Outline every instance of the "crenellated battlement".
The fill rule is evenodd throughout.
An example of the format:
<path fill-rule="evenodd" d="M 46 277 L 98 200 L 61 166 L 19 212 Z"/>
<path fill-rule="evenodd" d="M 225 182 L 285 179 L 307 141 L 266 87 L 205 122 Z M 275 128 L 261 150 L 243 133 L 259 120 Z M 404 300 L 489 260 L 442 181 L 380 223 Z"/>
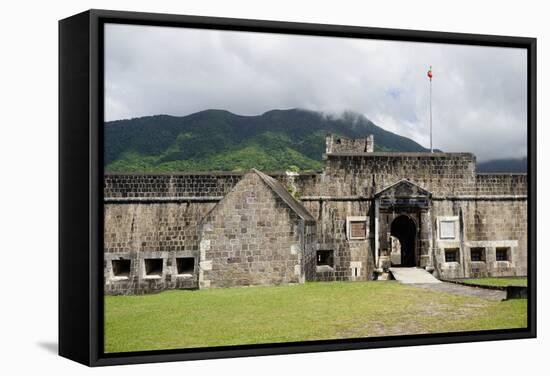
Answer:
<path fill-rule="evenodd" d="M 341 153 L 372 153 L 374 150 L 374 135 L 369 135 L 363 138 L 349 139 L 344 137 L 328 134 L 326 137 L 326 154 Z"/>

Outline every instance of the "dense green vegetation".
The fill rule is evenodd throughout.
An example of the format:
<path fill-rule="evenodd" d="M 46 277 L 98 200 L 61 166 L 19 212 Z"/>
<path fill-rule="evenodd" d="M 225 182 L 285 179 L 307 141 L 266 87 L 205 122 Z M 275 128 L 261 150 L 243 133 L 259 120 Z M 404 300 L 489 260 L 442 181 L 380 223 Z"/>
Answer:
<path fill-rule="evenodd" d="M 480 285 L 497 286 L 507 286 L 511 285 L 520 286 L 527 286 L 527 277 L 505 277 L 501 278 L 476 278 L 460 280 L 466 283 L 476 284 Z"/>
<path fill-rule="evenodd" d="M 448 294 L 401 284 L 395 281 L 310 283 L 289 286 L 215 289 L 191 291 L 166 291 L 158 294 L 141 296 L 105 296 L 105 352 L 115 352 L 280 342 L 343 338 L 515 328 L 527 327 L 526 300 L 492 301 L 479 298 Z"/>
<path fill-rule="evenodd" d="M 259 116 L 239 116 L 223 110 L 208 110 L 182 117 L 161 115 L 109 122 L 105 124 L 105 170 L 114 172 L 214 170 L 237 171 L 247 170 L 253 167 L 269 171 L 285 170 L 294 165 L 301 170 L 316 170 L 322 168 L 322 155 L 325 150 L 325 134 L 331 133 L 347 137 L 363 137 L 369 134 L 374 134 L 376 150 L 389 151 L 427 151 L 422 146 L 409 139 L 384 130 L 363 116 L 349 113 L 334 117 L 311 111 L 294 109 L 269 111 Z"/>

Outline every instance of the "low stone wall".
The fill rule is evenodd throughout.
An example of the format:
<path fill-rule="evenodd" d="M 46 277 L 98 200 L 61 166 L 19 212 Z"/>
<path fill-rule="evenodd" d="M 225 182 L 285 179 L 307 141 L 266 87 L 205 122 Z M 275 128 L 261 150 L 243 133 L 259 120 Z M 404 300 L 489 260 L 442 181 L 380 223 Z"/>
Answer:
<path fill-rule="evenodd" d="M 365 155 L 345 154 L 328 155 L 327 166 L 324 172 L 310 172 L 294 174 L 288 174 L 284 172 L 272 172 L 268 174 L 295 191 L 296 198 L 315 196 L 356 196 L 371 197 L 378 191 L 396 182 L 404 177 L 432 193 L 434 197 L 487 196 L 526 196 L 528 188 L 526 174 L 475 174 L 475 158 L 469 153 L 372 153 Z M 226 195 L 242 177 L 244 173 L 222 172 L 197 172 L 195 173 L 155 174 L 106 174 L 104 181 L 104 198 L 220 198 Z"/>
<path fill-rule="evenodd" d="M 506 290 L 507 294 L 506 300 L 514 299 L 527 299 L 528 297 L 528 288 L 524 286 L 507 286 Z"/>
<path fill-rule="evenodd" d="M 106 294 L 138 294 L 158 291 L 168 288 L 198 288 L 198 262 L 199 248 L 197 230 L 198 223 L 216 203 L 184 203 L 105 203 L 104 208 L 104 273 Z M 193 272 L 177 273 L 178 259 L 192 258 L 194 263 Z M 147 273 L 146 266 L 147 260 L 160 260 L 162 264 L 157 272 Z M 126 260 L 130 262 L 129 269 L 117 274 L 115 263 Z"/>
<path fill-rule="evenodd" d="M 195 172 L 197 173 L 151 174 L 106 174 L 104 181 L 104 195 L 105 199 L 142 198 L 146 199 L 167 198 L 195 199 L 206 198 L 215 198 L 220 199 L 228 193 L 242 177 L 245 173 L 235 172 Z M 267 174 L 273 177 L 288 187 L 294 186 L 297 197 L 318 194 L 321 173 L 309 172 L 294 174 L 288 174 L 284 172 L 271 172 Z"/>
<path fill-rule="evenodd" d="M 443 282 L 458 284 L 474 288 L 479 288 L 483 289 L 492 290 L 506 291 L 506 300 L 515 299 L 528 299 L 528 286 L 516 286 L 512 285 L 506 286 L 497 286 L 478 284 L 465 282 L 460 280 L 448 279 L 442 279 Z"/>
<path fill-rule="evenodd" d="M 161 174 L 106 174 L 104 178 L 104 197 L 109 198 L 138 197 L 148 198 L 163 197 L 222 197 L 229 192 L 234 185 L 241 179 L 242 174 L 229 172 L 217 173 L 207 172 L 209 173 Z"/>
<path fill-rule="evenodd" d="M 476 180 L 475 187 L 471 193 L 477 195 L 527 195 L 528 189 L 528 179 L 527 174 L 512 174 L 484 173 L 482 174 L 476 174 Z"/>

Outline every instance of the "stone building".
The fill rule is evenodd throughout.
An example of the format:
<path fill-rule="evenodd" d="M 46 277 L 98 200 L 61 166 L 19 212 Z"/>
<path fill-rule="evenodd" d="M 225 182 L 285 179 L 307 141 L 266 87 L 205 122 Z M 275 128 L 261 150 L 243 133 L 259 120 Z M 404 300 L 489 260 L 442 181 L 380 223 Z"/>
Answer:
<path fill-rule="evenodd" d="M 354 140 L 328 135 L 324 167 L 320 173 L 265 173 L 255 170 L 245 173 L 111 174 L 104 176 L 104 273 L 106 294 L 144 293 L 174 288 L 198 288 L 301 283 L 308 281 L 364 281 L 387 277 L 391 266 L 420 267 L 443 279 L 494 276 L 523 276 L 527 274 L 527 176 L 523 174 L 478 174 L 475 169 L 475 156 L 469 153 L 397 153 L 375 152 L 373 136 Z"/>
<path fill-rule="evenodd" d="M 207 215 L 199 227 L 200 251 L 201 269 L 199 273 L 200 287 L 224 287 L 257 284 L 267 285 L 286 283 L 304 283 L 307 275 L 311 277 L 314 273 L 310 269 L 315 263 L 314 256 L 315 234 L 315 220 L 302 204 L 295 200 L 281 183 L 259 171 L 254 170 L 244 176 L 231 190 Z"/>

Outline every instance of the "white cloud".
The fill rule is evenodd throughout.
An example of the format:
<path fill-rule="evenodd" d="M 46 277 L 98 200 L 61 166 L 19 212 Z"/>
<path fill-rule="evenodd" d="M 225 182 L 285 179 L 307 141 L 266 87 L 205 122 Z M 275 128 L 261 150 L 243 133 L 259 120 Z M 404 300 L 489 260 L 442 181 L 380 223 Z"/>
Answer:
<path fill-rule="evenodd" d="M 426 74 L 429 65 L 433 65 L 433 101 L 434 147 L 447 151 L 471 151 L 477 154 L 479 160 L 526 155 L 527 144 L 527 56 L 525 50 L 503 48 L 287 35 L 110 24 L 106 26 L 105 53 L 105 105 L 106 121 L 157 114 L 185 115 L 210 108 L 225 109 L 241 115 L 257 115 L 272 109 L 301 108 L 333 113 L 349 110 L 363 114 L 380 126 L 429 146 L 428 121 L 428 81 Z"/>

